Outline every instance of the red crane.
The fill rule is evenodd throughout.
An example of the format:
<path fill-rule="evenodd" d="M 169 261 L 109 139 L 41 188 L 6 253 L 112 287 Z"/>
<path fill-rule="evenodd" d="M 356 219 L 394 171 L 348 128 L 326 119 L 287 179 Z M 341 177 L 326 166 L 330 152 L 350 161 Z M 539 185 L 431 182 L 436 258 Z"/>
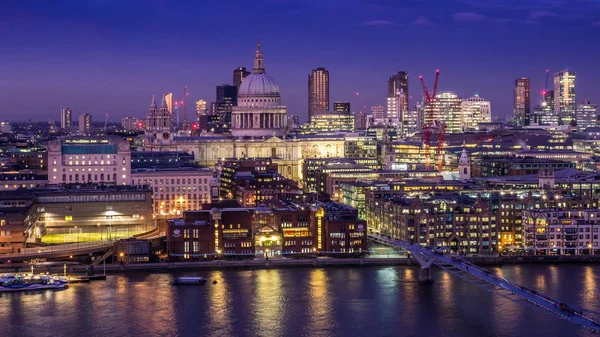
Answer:
<path fill-rule="evenodd" d="M 422 76 L 419 77 L 426 100 L 426 104 L 429 108 L 429 118 L 424 128 L 425 155 L 426 163 L 426 169 L 428 170 L 430 167 L 430 141 L 432 129 L 434 127 L 433 112 L 433 105 L 432 103 L 436 95 L 437 91 L 439 75 L 439 70 L 436 70 L 436 74 L 435 79 L 433 92 L 430 94 L 426 86 Z M 438 143 L 438 152 L 440 147 Z"/>
<path fill-rule="evenodd" d="M 547 68 L 546 72 L 545 85 L 545 87 L 542 93 L 543 98 L 542 102 L 545 102 L 548 90 L 548 85 L 549 71 Z"/>

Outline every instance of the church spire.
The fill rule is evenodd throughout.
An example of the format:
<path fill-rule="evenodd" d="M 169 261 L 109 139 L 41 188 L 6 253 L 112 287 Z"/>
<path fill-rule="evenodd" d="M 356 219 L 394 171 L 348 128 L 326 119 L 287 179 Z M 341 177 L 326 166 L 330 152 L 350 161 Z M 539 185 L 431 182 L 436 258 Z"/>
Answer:
<path fill-rule="evenodd" d="M 156 96 L 152 95 L 152 99 L 150 108 L 157 108 L 156 99 L 155 101 L 155 97 Z"/>
<path fill-rule="evenodd" d="M 258 39 L 257 46 L 256 54 L 255 55 L 254 62 L 253 73 L 263 73 L 265 72 L 264 67 L 264 61 L 261 49 L 261 46 L 260 39 Z"/>

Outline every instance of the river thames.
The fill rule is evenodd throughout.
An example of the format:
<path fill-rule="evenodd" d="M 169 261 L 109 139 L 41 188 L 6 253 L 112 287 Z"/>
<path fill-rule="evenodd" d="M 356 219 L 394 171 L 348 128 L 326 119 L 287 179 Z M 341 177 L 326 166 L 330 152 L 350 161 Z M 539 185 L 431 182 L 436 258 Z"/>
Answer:
<path fill-rule="evenodd" d="M 67 290 L 4 294 L 0 294 L 0 321 L 2 336 L 282 336 L 478 336 L 593 336 L 590 332 L 519 301 L 515 302 L 440 270 L 433 271 L 435 280 L 432 284 L 417 284 L 418 267 L 354 267 L 317 269 L 297 268 L 262 270 L 217 270 L 168 274 L 134 272 L 108 276 L 107 282 L 97 281 L 89 284 L 71 285 Z M 562 301 L 600 312 L 597 290 L 600 279 L 600 266 L 574 265 L 519 265 L 491 269 L 507 279 Z M 207 277 L 211 282 L 203 286 L 174 287 L 170 285 L 173 276 L 198 275 Z"/>

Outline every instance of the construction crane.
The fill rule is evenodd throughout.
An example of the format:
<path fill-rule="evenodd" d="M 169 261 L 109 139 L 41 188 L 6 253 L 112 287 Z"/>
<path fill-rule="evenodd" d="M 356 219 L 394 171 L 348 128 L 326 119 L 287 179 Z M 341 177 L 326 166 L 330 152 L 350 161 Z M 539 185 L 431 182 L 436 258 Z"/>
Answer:
<path fill-rule="evenodd" d="M 426 86 L 424 81 L 423 76 L 419 76 L 419 77 L 426 100 L 426 104 L 429 108 L 429 118 L 426 125 L 424 127 L 425 158 L 426 163 L 426 169 L 429 170 L 430 166 L 430 145 L 431 133 L 434 126 L 433 111 L 433 101 L 435 98 L 437 91 L 439 75 L 439 70 L 436 70 L 436 74 L 435 79 L 433 93 L 432 91 L 431 95 Z M 438 146 L 438 152 L 440 147 Z"/>
<path fill-rule="evenodd" d="M 546 102 L 546 100 L 548 89 L 549 69 L 546 70 L 545 87 L 542 93 L 543 98 L 542 102 Z"/>
<path fill-rule="evenodd" d="M 183 88 L 183 99 L 181 102 L 181 106 L 182 104 L 184 114 L 184 118 L 182 126 L 182 130 L 187 131 L 189 127 L 189 124 L 187 118 L 186 103 L 186 99 L 189 94 L 189 92 L 187 92 L 187 88 L 185 85 Z"/>

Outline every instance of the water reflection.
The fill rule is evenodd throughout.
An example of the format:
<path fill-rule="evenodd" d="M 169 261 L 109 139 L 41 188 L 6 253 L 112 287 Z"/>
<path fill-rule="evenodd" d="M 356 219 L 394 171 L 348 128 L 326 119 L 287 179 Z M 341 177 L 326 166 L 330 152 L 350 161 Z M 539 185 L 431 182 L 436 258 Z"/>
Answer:
<path fill-rule="evenodd" d="M 326 270 L 322 269 L 316 269 L 310 271 L 308 283 L 308 297 L 309 301 L 308 306 L 308 314 L 305 331 L 305 335 L 308 335 L 312 333 L 322 336 L 329 336 L 332 330 L 335 331 L 336 323 L 331 317 L 332 307 L 332 295 L 329 287 L 330 285 L 330 281 Z"/>
<path fill-rule="evenodd" d="M 64 291 L 21 294 L 0 294 L 0 321 L 2 336 L 24 336 L 47 335 L 66 337 L 79 336 L 84 332 L 99 336 L 312 336 L 458 336 L 471 337 L 488 336 L 503 337 L 519 335 L 570 336 L 591 336 L 582 329 L 518 302 L 513 302 L 443 271 L 434 272 L 434 282 L 426 285 L 417 283 L 418 267 L 398 267 L 394 268 L 350 268 L 212 271 L 203 275 L 219 282 L 201 287 L 172 287 L 169 283 L 173 276 L 169 274 L 148 274 L 142 277 L 123 275 L 110 276 L 106 282 L 93 282 L 88 285 L 74 285 Z M 574 305 L 582 305 L 591 310 L 600 311 L 600 304 L 595 299 L 599 266 L 555 266 L 529 265 L 504 267 L 497 269 L 509 280 L 540 291 L 537 284 L 542 281 L 549 291 L 548 295 L 567 300 Z"/>
<path fill-rule="evenodd" d="M 208 296 L 209 313 L 206 331 L 210 331 L 212 335 L 218 336 L 221 335 L 229 335 L 233 334 L 233 330 L 231 326 L 232 318 L 230 313 L 231 307 L 230 303 L 232 298 L 228 296 L 229 290 L 229 286 L 224 277 L 224 273 L 221 271 L 216 271 L 212 274 L 212 278 L 217 281 L 217 284 L 210 286 L 210 290 Z"/>

